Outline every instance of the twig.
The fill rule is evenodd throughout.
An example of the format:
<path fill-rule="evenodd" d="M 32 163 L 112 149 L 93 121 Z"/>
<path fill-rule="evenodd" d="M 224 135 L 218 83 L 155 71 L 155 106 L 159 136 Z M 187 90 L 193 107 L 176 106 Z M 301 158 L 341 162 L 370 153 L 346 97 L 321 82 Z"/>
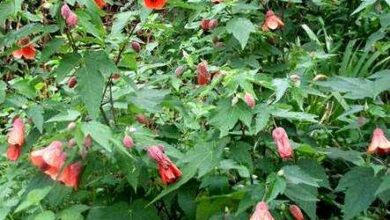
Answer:
<path fill-rule="evenodd" d="M 112 86 L 113 84 L 112 77 L 114 73 L 110 73 L 109 77 L 104 89 L 100 106 L 103 116 L 106 122 L 108 122 L 107 116 L 106 116 L 102 107 L 105 103 L 106 104 L 108 103 L 104 101 L 104 97 L 106 96 L 107 90 L 109 90 L 109 102 L 111 106 L 111 111 L 114 122 L 115 125 L 116 123 L 116 115 L 114 106 L 114 102 L 112 92 Z M 130 38 L 133 34 L 138 24 L 137 22 L 132 28 L 128 36 L 125 41 L 125 42 L 120 49 L 117 57 L 115 61 L 115 65 L 118 65 L 121 59 L 123 52 L 124 52 L 128 42 Z"/>

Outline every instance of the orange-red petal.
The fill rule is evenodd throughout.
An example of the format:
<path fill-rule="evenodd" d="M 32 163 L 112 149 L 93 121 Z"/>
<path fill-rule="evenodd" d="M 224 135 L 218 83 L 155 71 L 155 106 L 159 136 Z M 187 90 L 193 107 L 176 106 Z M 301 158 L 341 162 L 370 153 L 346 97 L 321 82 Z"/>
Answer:
<path fill-rule="evenodd" d="M 165 6 L 166 2 L 166 0 L 144 0 L 145 7 L 149 9 L 161 9 Z"/>

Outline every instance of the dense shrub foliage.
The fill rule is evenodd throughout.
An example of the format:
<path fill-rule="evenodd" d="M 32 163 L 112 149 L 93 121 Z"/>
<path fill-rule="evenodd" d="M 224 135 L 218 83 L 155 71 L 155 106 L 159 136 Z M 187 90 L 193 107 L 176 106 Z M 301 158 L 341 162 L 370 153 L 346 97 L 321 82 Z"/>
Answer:
<path fill-rule="evenodd" d="M 390 141 L 390 0 L 90 0 L 0 0 L 0 132 L 0 219 L 60 219 L 65 220 L 96 219 L 198 219 L 249 219 L 253 220 L 288 219 L 390 219 Z"/>

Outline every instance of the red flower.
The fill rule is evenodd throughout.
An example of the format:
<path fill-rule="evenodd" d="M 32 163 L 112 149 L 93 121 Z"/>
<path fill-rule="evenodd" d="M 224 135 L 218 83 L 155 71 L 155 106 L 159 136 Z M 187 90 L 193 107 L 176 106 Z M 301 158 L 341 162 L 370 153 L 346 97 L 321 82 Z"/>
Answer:
<path fill-rule="evenodd" d="M 59 179 L 59 181 L 63 182 L 66 186 L 72 187 L 75 189 L 77 189 L 79 181 L 79 177 L 82 167 L 81 162 L 75 162 L 75 163 L 68 165 L 63 171 Z"/>
<path fill-rule="evenodd" d="M 289 142 L 289 140 L 286 132 L 283 128 L 279 127 L 278 127 L 273 130 L 272 135 L 274 141 L 277 146 L 279 155 L 283 159 L 288 159 L 292 157 L 293 155 L 293 150 Z"/>
<path fill-rule="evenodd" d="M 73 188 L 77 189 L 78 183 L 79 175 L 81 171 L 81 163 L 77 162 L 69 165 L 65 167 L 61 174 L 61 170 L 65 163 L 67 157 L 66 153 L 62 151 L 62 143 L 59 141 L 53 141 L 48 147 L 38 150 L 33 151 L 30 156 L 31 158 L 32 164 L 36 166 L 46 174 L 52 179 L 62 182 L 67 186 L 73 187 Z"/>
<path fill-rule="evenodd" d="M 106 6 L 106 2 L 103 0 L 95 0 L 96 5 L 100 8 L 102 9 L 102 8 Z"/>
<path fill-rule="evenodd" d="M 213 29 L 218 26 L 218 20 L 214 19 L 203 19 L 200 24 L 200 26 L 204 31 L 208 31 Z"/>
<path fill-rule="evenodd" d="M 211 0 L 212 3 L 217 4 L 222 3 L 224 1 L 222 0 Z"/>
<path fill-rule="evenodd" d="M 390 141 L 386 138 L 382 129 L 378 128 L 376 128 L 373 132 L 372 139 L 367 151 L 369 153 L 376 153 L 382 155 L 390 153 Z"/>
<path fill-rule="evenodd" d="M 24 123 L 23 123 L 22 119 L 18 118 L 16 118 L 13 122 L 12 128 L 10 130 L 8 134 L 8 146 L 7 155 L 8 159 L 12 161 L 16 161 L 19 157 L 24 143 L 25 127 Z"/>
<path fill-rule="evenodd" d="M 265 202 L 261 201 L 256 206 L 256 208 L 254 212 L 250 218 L 250 220 L 274 220 L 270 212 L 269 212 L 267 204 Z"/>
<path fill-rule="evenodd" d="M 32 60 L 35 58 L 36 54 L 36 50 L 32 44 L 30 42 L 28 38 L 23 38 L 25 39 L 20 40 L 18 44 L 21 48 L 17 50 L 15 50 L 12 54 L 15 58 L 19 58 L 18 59 L 23 57 L 25 59 Z"/>
<path fill-rule="evenodd" d="M 296 205 L 290 205 L 289 208 L 289 210 L 291 214 L 294 218 L 296 220 L 304 220 L 304 217 L 302 212 L 300 208 Z"/>
<path fill-rule="evenodd" d="M 53 141 L 48 147 L 38 150 L 32 151 L 31 154 L 31 158 L 32 164 L 36 166 L 41 169 L 44 173 L 51 177 L 54 180 L 56 180 L 59 173 L 66 160 L 66 155 L 62 150 L 62 143 L 59 141 Z"/>
<path fill-rule="evenodd" d="M 210 80 L 211 76 L 207 68 L 208 68 L 208 66 L 207 61 L 202 61 L 202 62 L 198 64 L 197 69 L 197 80 L 199 85 L 207 85 Z"/>
<path fill-rule="evenodd" d="M 255 100 L 253 96 L 249 93 L 245 93 L 244 98 L 245 101 L 249 108 L 250 107 L 252 109 L 254 108 L 256 103 L 255 104 Z"/>
<path fill-rule="evenodd" d="M 275 29 L 284 27 L 284 24 L 282 20 L 276 15 L 274 13 L 272 10 L 268 10 L 266 13 L 266 17 L 264 22 L 262 26 L 262 30 L 264 31 L 275 30 Z"/>
<path fill-rule="evenodd" d="M 147 149 L 149 157 L 157 162 L 160 176 L 163 183 L 167 185 L 175 182 L 181 177 L 182 173 L 172 161 L 166 156 L 164 152 L 164 148 L 161 144 L 157 146 L 152 146 Z"/>
<path fill-rule="evenodd" d="M 149 9 L 162 9 L 166 3 L 166 0 L 144 0 L 145 7 Z"/>
<path fill-rule="evenodd" d="M 127 148 L 132 148 L 134 145 L 133 139 L 128 135 L 125 135 L 122 142 L 123 142 L 123 145 Z"/>

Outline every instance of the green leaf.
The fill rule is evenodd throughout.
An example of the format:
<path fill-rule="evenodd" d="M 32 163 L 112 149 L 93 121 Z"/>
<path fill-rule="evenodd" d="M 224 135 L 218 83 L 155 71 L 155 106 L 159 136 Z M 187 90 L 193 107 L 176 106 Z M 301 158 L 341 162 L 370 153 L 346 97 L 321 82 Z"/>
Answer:
<path fill-rule="evenodd" d="M 230 170 L 232 169 L 237 170 L 239 175 L 244 178 L 249 178 L 250 174 L 248 169 L 245 166 L 239 165 L 234 161 L 232 160 L 222 160 L 220 163 L 220 168 L 223 170 Z"/>
<path fill-rule="evenodd" d="M 0 104 L 1 104 L 5 101 L 6 93 L 7 86 L 5 82 L 1 81 L 0 82 Z"/>
<path fill-rule="evenodd" d="M 375 194 L 377 195 L 386 191 L 390 190 L 390 175 L 388 175 L 384 177 L 382 182 L 378 188 Z"/>
<path fill-rule="evenodd" d="M 284 118 L 301 121 L 306 121 L 315 123 L 318 122 L 316 119 L 318 116 L 311 114 L 303 112 L 292 112 L 282 109 L 276 109 L 270 113 L 276 117 Z"/>
<path fill-rule="evenodd" d="M 365 163 L 363 158 L 362 157 L 362 153 L 352 150 L 344 151 L 337 148 L 326 148 L 328 149 L 323 149 L 325 150 L 325 154 L 331 159 L 342 159 L 350 162 L 356 165 L 362 165 Z"/>
<path fill-rule="evenodd" d="M 146 110 L 149 112 L 156 112 L 162 109 L 160 105 L 163 100 L 165 96 L 169 94 L 168 90 L 147 89 L 143 89 L 135 92 L 135 96 L 129 96 L 129 101 L 136 105 L 138 107 Z"/>
<path fill-rule="evenodd" d="M 96 141 L 102 147 L 109 152 L 113 151 L 109 142 L 112 135 L 111 130 L 109 127 L 100 123 L 95 121 L 90 121 L 92 122 L 86 122 L 82 123 L 81 128 L 82 132 L 86 135 L 91 135 L 92 139 Z"/>
<path fill-rule="evenodd" d="M 378 1 L 376 0 L 363 0 L 361 4 L 359 6 L 351 15 L 353 15 L 359 12 L 372 5 L 376 3 Z"/>
<path fill-rule="evenodd" d="M 40 213 L 34 217 L 34 220 L 53 220 L 55 219 L 55 215 L 52 211 L 46 210 L 48 211 L 44 211 Z"/>
<path fill-rule="evenodd" d="M 275 89 L 276 97 L 273 103 L 275 103 L 279 101 L 283 96 L 287 90 L 287 89 L 289 85 L 287 79 L 273 79 L 272 81 L 272 85 L 273 85 Z"/>
<path fill-rule="evenodd" d="M 319 45 L 321 45 L 321 44 L 315 33 L 305 24 L 301 25 L 301 26 L 305 31 L 311 40 L 315 42 Z"/>
<path fill-rule="evenodd" d="M 77 89 L 90 115 L 93 119 L 97 119 L 99 115 L 99 111 L 103 93 L 104 85 L 105 87 L 104 79 L 101 73 L 95 69 L 83 66 L 79 69 L 76 74 L 77 74 L 78 85 L 76 89 Z"/>
<path fill-rule="evenodd" d="M 57 115 L 53 116 L 53 117 L 46 121 L 47 123 L 54 122 L 58 122 L 75 121 L 80 115 L 81 114 L 77 111 L 73 110 L 67 110 L 66 112 L 62 112 Z"/>
<path fill-rule="evenodd" d="M 323 167 L 314 160 L 308 159 L 303 159 L 298 161 L 298 165 L 300 168 L 302 170 L 311 176 L 322 181 L 318 182 L 319 186 L 328 188 L 330 187 L 328 179 L 328 177 Z"/>
<path fill-rule="evenodd" d="M 47 186 L 45 187 L 31 190 L 27 195 L 25 199 L 19 204 L 15 211 L 15 212 L 19 212 L 33 205 L 38 205 L 43 198 L 45 198 L 52 188 L 52 186 Z"/>
<path fill-rule="evenodd" d="M 44 112 L 43 108 L 39 105 L 34 105 L 28 112 L 28 116 L 31 117 L 32 120 L 34 124 L 40 132 L 42 135 L 43 130 L 43 126 L 44 122 L 43 113 Z"/>
<path fill-rule="evenodd" d="M 333 90 L 341 93 L 345 93 L 344 97 L 347 99 L 355 99 L 353 100 L 359 99 L 370 98 L 374 99 L 381 93 L 385 91 L 390 89 L 390 84 L 380 78 L 373 81 L 371 80 L 360 78 L 341 77 L 333 77 L 324 82 L 317 81 L 316 84 L 324 87 L 328 87 Z"/>
<path fill-rule="evenodd" d="M 253 25 L 251 21 L 245 18 L 234 18 L 228 22 L 226 26 L 226 29 L 228 33 L 232 33 L 235 38 L 240 42 L 242 49 L 244 49 L 247 44 L 249 37 L 251 32 L 255 32 L 256 29 L 254 25 Z"/>
<path fill-rule="evenodd" d="M 63 39 L 59 38 L 55 38 L 48 43 L 47 43 L 42 51 L 41 56 L 39 60 L 39 62 L 45 62 L 49 59 L 51 55 L 55 54 L 59 49 L 61 46 L 65 44 L 65 42 Z"/>
<path fill-rule="evenodd" d="M 59 219 L 64 220 L 83 220 L 84 218 L 82 214 L 82 212 L 83 212 L 89 209 L 89 207 L 85 205 L 79 204 L 78 205 L 74 205 L 66 209 L 61 211 L 59 215 Z"/>
<path fill-rule="evenodd" d="M 259 105 L 261 106 L 257 106 L 256 109 L 257 114 L 256 114 L 254 122 L 254 126 L 251 127 L 251 132 L 256 134 L 264 129 L 267 125 L 269 121 L 271 115 L 271 111 L 270 110 L 267 106 L 263 105 Z"/>
<path fill-rule="evenodd" d="M 228 99 L 222 99 L 217 103 L 217 107 L 212 113 L 211 119 L 210 119 L 209 123 L 217 128 L 221 131 L 220 137 L 226 136 L 229 130 L 231 130 L 239 120 L 243 122 L 246 126 L 250 127 L 252 119 L 252 114 L 250 110 L 243 102 L 238 102 L 233 107 Z"/>
<path fill-rule="evenodd" d="M 65 54 L 61 60 L 58 66 L 54 71 L 55 75 L 56 73 L 56 78 L 58 82 L 62 81 L 65 77 L 71 73 L 80 63 L 81 59 L 81 56 L 77 53 L 67 53 L 69 54 Z"/>
<path fill-rule="evenodd" d="M 303 170 L 298 166 L 294 165 L 290 165 L 292 166 L 285 166 L 282 168 L 283 172 L 283 174 L 288 182 L 294 184 L 304 184 L 316 187 L 319 187 L 318 182 L 322 181 L 319 179 L 317 179 L 311 176 Z"/>
<path fill-rule="evenodd" d="M 361 167 L 355 167 L 341 178 L 337 187 L 335 190 L 338 191 L 344 191 L 345 193 L 344 205 L 343 207 L 344 219 L 351 219 L 361 212 L 367 209 L 375 199 L 375 194 L 380 184 L 380 180 L 374 176 L 374 172 L 371 168 Z"/>
<path fill-rule="evenodd" d="M 265 192 L 265 185 L 261 183 L 257 185 L 249 185 L 243 198 L 240 202 L 237 209 L 236 216 L 241 213 L 254 206 L 262 199 Z"/>
<path fill-rule="evenodd" d="M 317 219 L 316 212 L 316 204 L 318 192 L 316 188 L 312 186 L 301 184 L 295 185 L 297 184 L 287 184 L 287 186 L 286 190 L 284 194 L 290 199 L 298 204 L 309 217 L 313 220 Z"/>
<path fill-rule="evenodd" d="M 266 181 L 267 189 L 267 195 L 265 200 L 268 202 L 269 202 L 275 199 L 279 194 L 283 194 L 286 189 L 286 182 L 284 179 L 277 175 L 273 173 L 272 174 L 268 176 Z"/>
<path fill-rule="evenodd" d="M 101 51 L 87 51 L 84 56 L 85 62 L 86 67 L 93 72 L 101 72 L 106 78 L 112 73 L 118 72 L 118 70 L 115 64 L 108 56 L 104 51 L 100 50 Z"/>

